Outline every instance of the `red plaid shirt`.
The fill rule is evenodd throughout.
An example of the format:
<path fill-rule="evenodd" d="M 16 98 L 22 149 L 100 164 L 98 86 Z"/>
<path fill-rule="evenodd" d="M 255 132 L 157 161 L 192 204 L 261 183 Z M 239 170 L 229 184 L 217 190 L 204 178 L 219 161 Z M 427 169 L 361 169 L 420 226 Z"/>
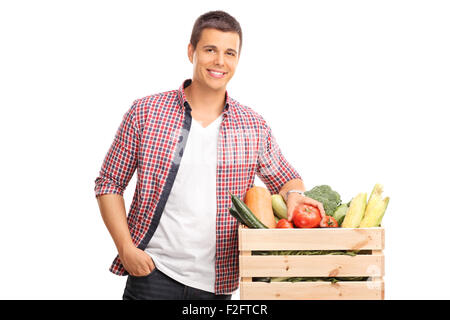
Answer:
<path fill-rule="evenodd" d="M 136 169 L 137 171 L 137 184 L 127 219 L 128 225 L 134 244 L 141 249 L 145 249 L 157 226 L 174 182 L 188 137 L 192 119 L 190 108 L 183 89 L 192 83 L 189 78 L 183 82 L 179 89 L 152 95 L 136 100 L 124 116 L 113 142 L 105 158 L 99 174 L 95 181 L 95 196 L 114 193 L 122 195 Z M 282 154 L 268 125 L 262 117 L 250 108 L 229 97 L 226 91 L 226 102 L 219 134 L 217 156 L 216 193 L 217 197 L 216 228 L 216 267 L 215 294 L 230 294 L 238 288 L 239 283 L 237 222 L 227 211 L 232 205 L 228 191 L 242 199 L 246 191 L 252 186 L 256 174 L 272 194 L 278 193 L 281 187 L 291 179 L 301 178 L 297 171 L 289 164 Z M 118 275 L 128 275 L 121 262 L 117 255 L 109 270 Z"/>

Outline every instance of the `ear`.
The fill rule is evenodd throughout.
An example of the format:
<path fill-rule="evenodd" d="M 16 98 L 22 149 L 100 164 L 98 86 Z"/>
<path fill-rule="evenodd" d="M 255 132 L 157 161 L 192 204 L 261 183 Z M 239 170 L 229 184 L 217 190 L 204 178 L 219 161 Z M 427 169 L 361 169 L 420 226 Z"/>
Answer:
<path fill-rule="evenodd" d="M 193 47 L 191 43 L 189 43 L 188 46 L 188 57 L 191 63 L 193 63 L 194 48 Z"/>

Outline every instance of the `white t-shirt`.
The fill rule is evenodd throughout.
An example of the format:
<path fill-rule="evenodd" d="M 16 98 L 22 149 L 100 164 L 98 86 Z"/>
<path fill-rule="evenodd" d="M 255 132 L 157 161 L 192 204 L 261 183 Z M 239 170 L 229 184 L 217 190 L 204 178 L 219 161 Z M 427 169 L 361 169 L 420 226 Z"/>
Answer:
<path fill-rule="evenodd" d="M 176 177 L 158 226 L 145 251 L 151 256 L 157 269 L 179 282 L 189 286 L 214 293 L 215 275 L 216 228 L 216 179 L 217 147 L 219 131 L 223 116 L 221 115 L 204 129 L 196 120 L 192 118 L 191 128 Z"/>

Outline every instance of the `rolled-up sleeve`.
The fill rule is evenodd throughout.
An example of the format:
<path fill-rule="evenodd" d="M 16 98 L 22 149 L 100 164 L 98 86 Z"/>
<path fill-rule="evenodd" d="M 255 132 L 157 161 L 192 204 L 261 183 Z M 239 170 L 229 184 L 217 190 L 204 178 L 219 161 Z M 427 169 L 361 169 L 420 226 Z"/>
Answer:
<path fill-rule="evenodd" d="M 95 180 L 95 193 L 96 197 L 105 194 L 118 194 L 122 195 L 133 175 L 137 165 L 137 155 L 140 138 L 139 131 L 136 125 L 136 104 L 134 104 L 125 114 L 116 134 L 112 144 L 107 153 L 102 165 L 99 175 Z"/>
<path fill-rule="evenodd" d="M 276 141 L 271 129 L 264 120 L 263 127 L 263 136 L 261 140 L 261 147 L 259 148 L 258 159 L 256 174 L 267 187 L 271 194 L 277 194 L 284 184 L 293 179 L 302 179 L 300 175 L 297 171 L 286 159 L 283 155 Z"/>

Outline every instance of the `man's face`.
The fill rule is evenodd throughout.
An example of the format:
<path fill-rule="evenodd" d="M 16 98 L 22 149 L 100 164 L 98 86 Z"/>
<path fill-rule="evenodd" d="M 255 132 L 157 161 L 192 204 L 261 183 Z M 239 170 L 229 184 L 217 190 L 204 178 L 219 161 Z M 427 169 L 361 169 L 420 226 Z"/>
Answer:
<path fill-rule="evenodd" d="M 223 32 L 216 29 L 208 28 L 202 31 L 200 39 L 195 50 L 190 43 L 188 47 L 188 55 L 194 69 L 193 80 L 197 81 L 203 85 L 208 87 L 213 90 L 221 90 L 225 89 L 227 84 L 233 76 L 239 60 L 239 35 L 234 32 Z"/>

